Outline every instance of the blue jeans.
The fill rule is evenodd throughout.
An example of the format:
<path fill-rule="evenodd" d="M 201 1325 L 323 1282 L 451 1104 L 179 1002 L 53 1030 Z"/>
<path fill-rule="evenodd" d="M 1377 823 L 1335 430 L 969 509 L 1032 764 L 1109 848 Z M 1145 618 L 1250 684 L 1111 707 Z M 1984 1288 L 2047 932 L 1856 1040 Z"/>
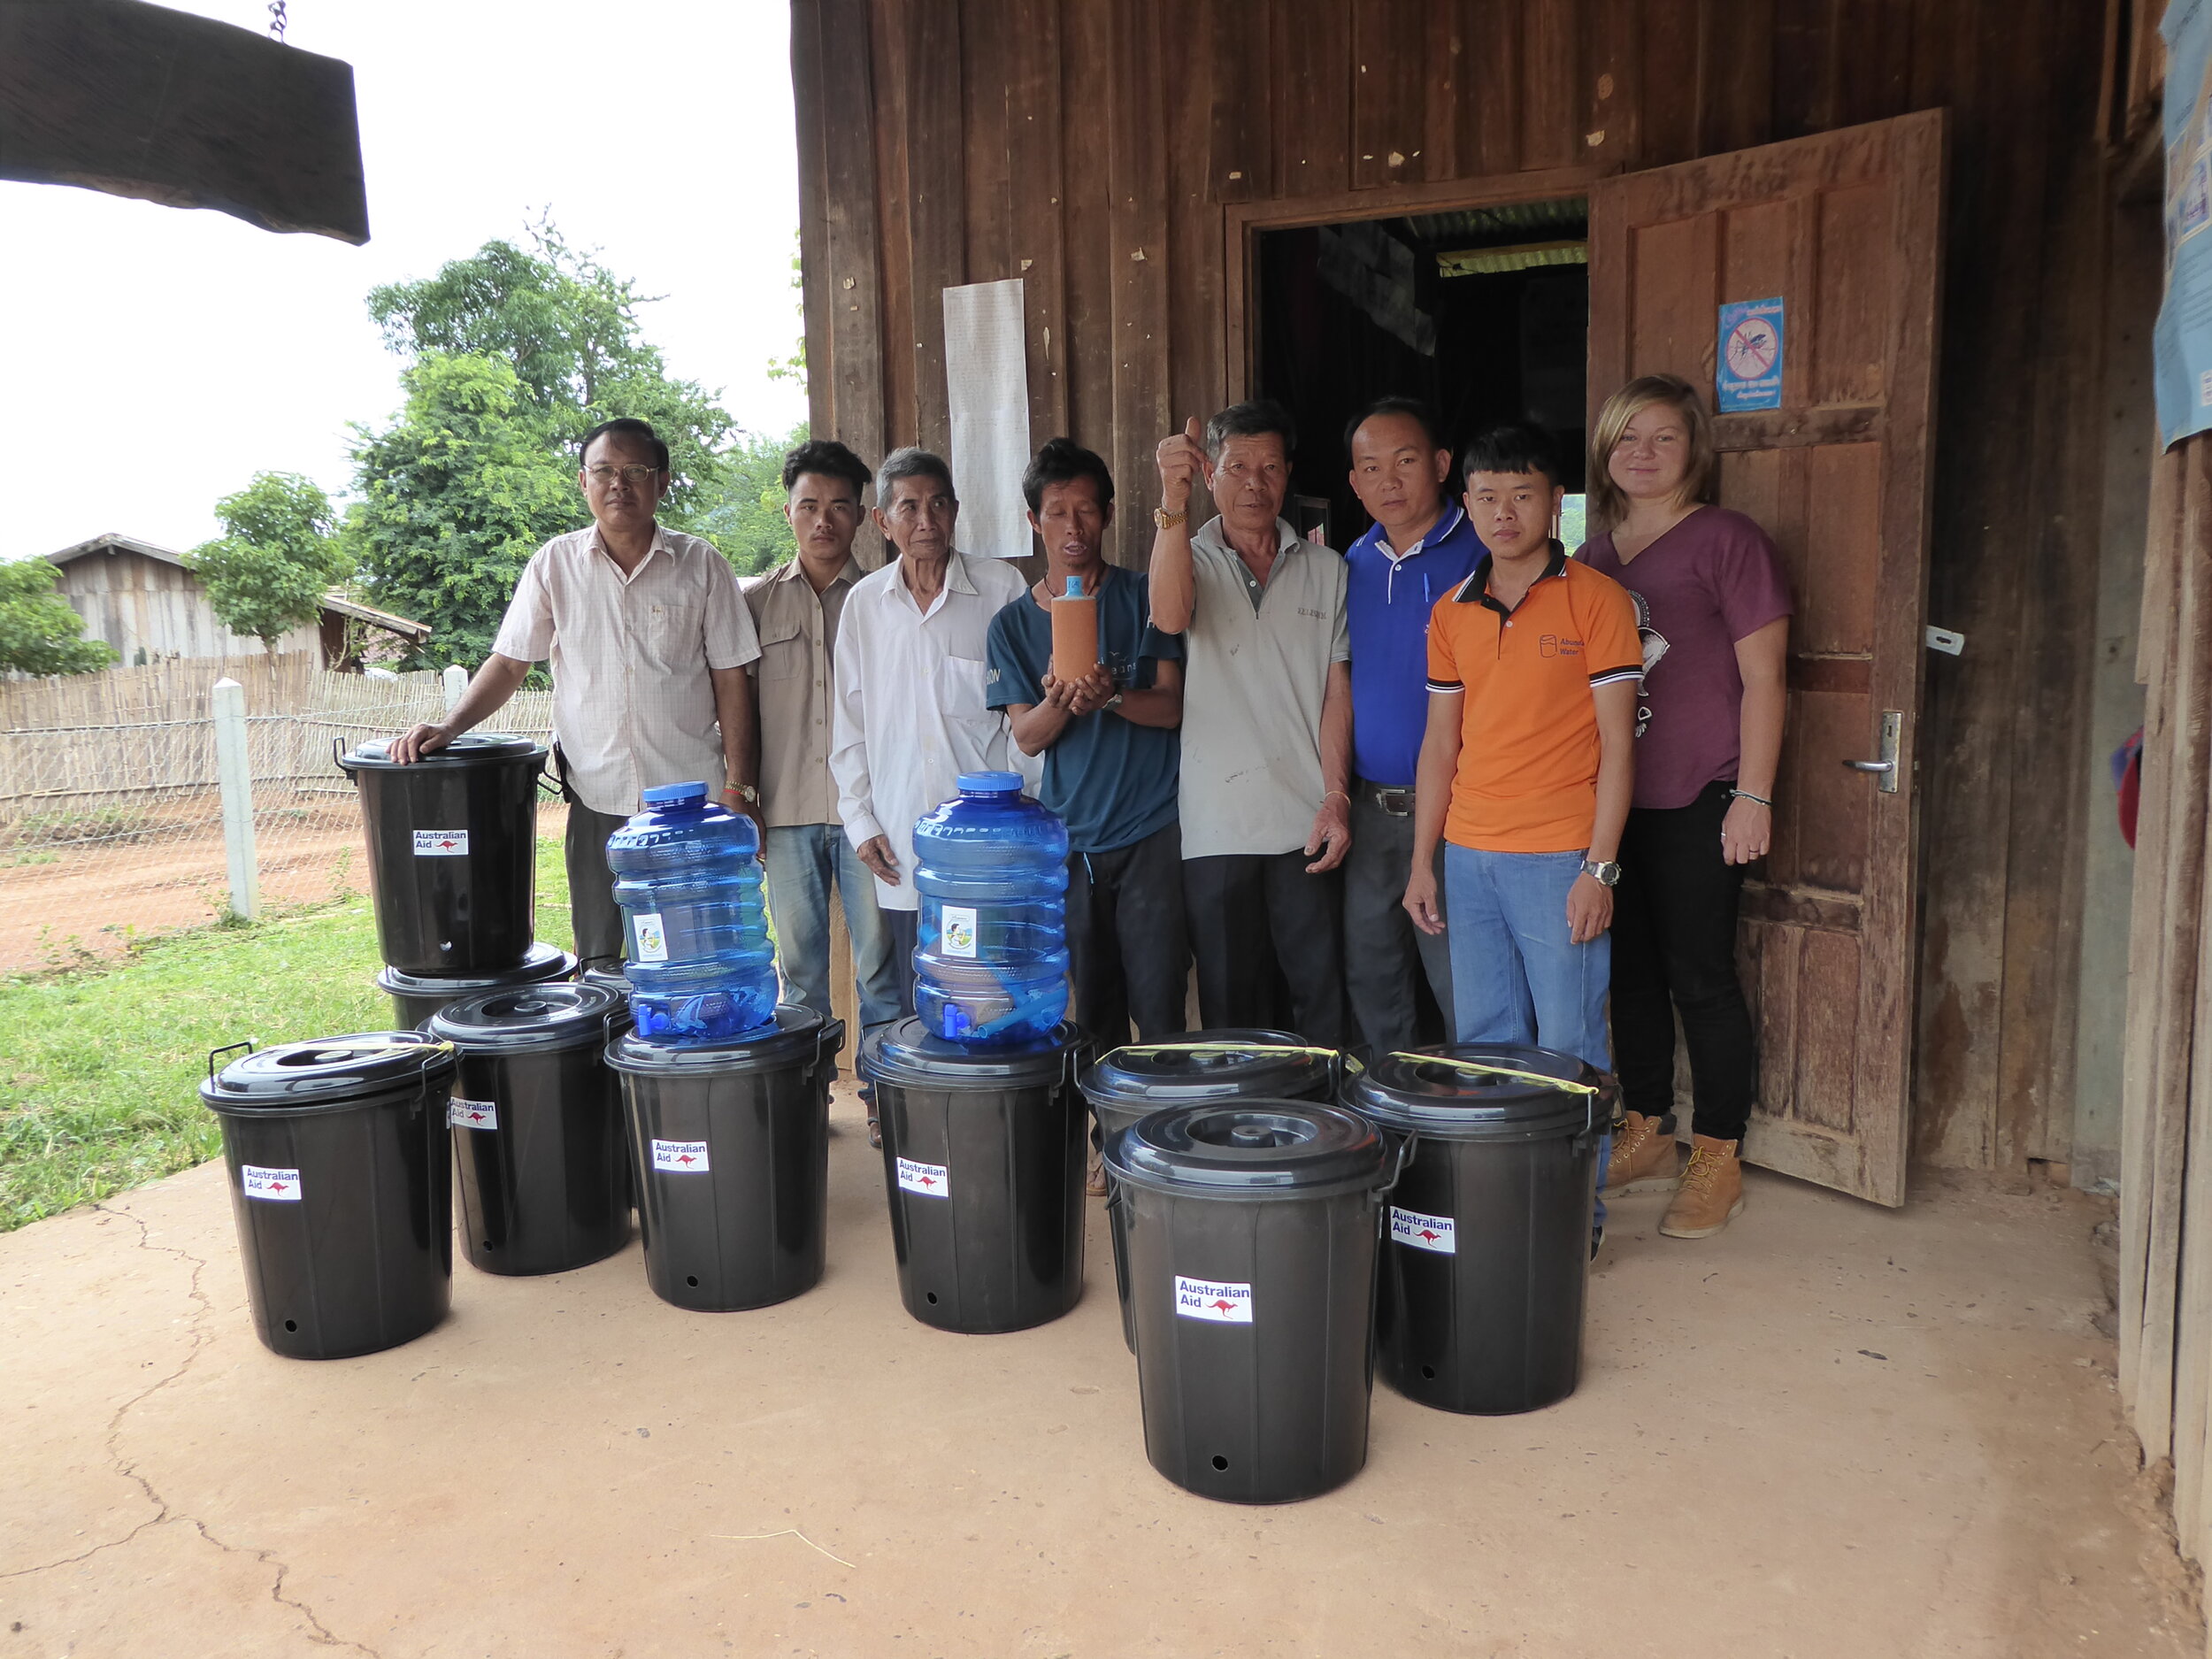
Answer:
<path fill-rule="evenodd" d="M 873 879 L 850 845 L 841 825 L 769 827 L 764 852 L 768 904 L 778 937 L 778 958 L 787 999 L 831 1018 L 829 900 L 833 882 L 841 896 L 851 943 L 862 1033 L 848 1034 L 847 1053 L 856 1053 L 865 1033 L 900 1018 L 898 986 L 891 955 L 890 935 L 874 896 Z"/>
<path fill-rule="evenodd" d="M 1446 842 L 1444 872 L 1456 1041 L 1534 1045 L 1578 1058 L 1602 1072 L 1609 1070 L 1605 1016 L 1610 967 L 1610 933 L 1579 946 L 1571 942 L 1565 910 L 1569 893 L 1580 871 L 1584 852 L 1502 853 L 1467 848 Z M 1599 1186 L 1610 1147 L 1609 1134 L 1601 1136 L 1598 1150 Z M 1606 1210 L 1599 1199 L 1594 1225 L 1601 1229 Z"/>

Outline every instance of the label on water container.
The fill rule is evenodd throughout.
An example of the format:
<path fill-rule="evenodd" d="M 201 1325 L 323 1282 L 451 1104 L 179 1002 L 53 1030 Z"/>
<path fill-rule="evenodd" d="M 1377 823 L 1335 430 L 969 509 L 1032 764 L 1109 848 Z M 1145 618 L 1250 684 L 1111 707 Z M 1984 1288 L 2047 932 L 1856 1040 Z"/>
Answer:
<path fill-rule="evenodd" d="M 943 954 L 949 956 L 972 959 L 978 956 L 978 911 L 974 907 L 945 906 L 941 911 L 941 944 Z"/>
<path fill-rule="evenodd" d="M 902 1189 L 932 1197 L 949 1198 L 949 1174 L 947 1166 L 930 1164 L 899 1157 L 896 1161 L 896 1183 Z"/>
<path fill-rule="evenodd" d="M 413 852 L 415 856 L 465 856 L 468 852 L 468 832 L 465 830 L 419 830 L 413 831 Z"/>
<path fill-rule="evenodd" d="M 1417 1248 L 1448 1255 L 1455 1255 L 1455 1225 L 1453 1218 L 1414 1212 L 1394 1205 L 1391 1209 L 1391 1236 L 1394 1241 Z"/>
<path fill-rule="evenodd" d="M 633 960 L 646 963 L 661 963 L 668 960 L 668 949 L 662 918 L 658 913 L 638 913 L 632 917 Z"/>
<path fill-rule="evenodd" d="M 449 1098 L 447 1113 L 447 1121 L 449 1126 L 486 1131 L 496 1130 L 498 1126 L 495 1103 L 492 1102 L 470 1100 L 457 1095 Z"/>
<path fill-rule="evenodd" d="M 245 1164 L 240 1167 L 243 1195 L 250 1199 L 278 1202 L 300 1202 L 300 1174 L 297 1169 L 265 1167 Z"/>
<path fill-rule="evenodd" d="M 1252 1325 L 1252 1286 L 1248 1283 L 1216 1282 L 1179 1275 L 1175 1276 L 1176 1312 L 1179 1317 L 1219 1323 Z"/>
<path fill-rule="evenodd" d="M 708 1144 L 703 1141 L 666 1141 L 655 1138 L 651 1142 L 653 1166 L 656 1170 L 675 1172 L 700 1172 L 709 1171 Z"/>

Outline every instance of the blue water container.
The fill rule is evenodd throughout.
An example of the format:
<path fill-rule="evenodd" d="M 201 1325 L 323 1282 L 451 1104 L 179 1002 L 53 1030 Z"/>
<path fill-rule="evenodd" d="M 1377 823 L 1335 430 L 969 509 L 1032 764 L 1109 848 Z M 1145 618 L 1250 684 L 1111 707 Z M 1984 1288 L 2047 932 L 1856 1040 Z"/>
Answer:
<path fill-rule="evenodd" d="M 1049 1036 L 1064 1018 L 1069 1001 L 1064 904 L 1069 841 L 1064 820 L 1022 793 L 1022 779 L 1015 772 L 982 772 L 959 775 L 959 794 L 918 820 L 914 830 L 915 883 L 918 902 L 915 1011 L 929 1034 L 973 1048 L 1032 1042 Z"/>
<path fill-rule="evenodd" d="M 710 803 L 703 781 L 644 789 L 644 809 L 610 838 L 606 852 L 626 924 L 627 955 L 625 971 L 631 988 L 636 1034 L 649 1042 L 680 1046 L 723 1043 L 762 1030 L 772 1023 L 779 988 L 764 901 L 759 833 L 751 819 Z"/>

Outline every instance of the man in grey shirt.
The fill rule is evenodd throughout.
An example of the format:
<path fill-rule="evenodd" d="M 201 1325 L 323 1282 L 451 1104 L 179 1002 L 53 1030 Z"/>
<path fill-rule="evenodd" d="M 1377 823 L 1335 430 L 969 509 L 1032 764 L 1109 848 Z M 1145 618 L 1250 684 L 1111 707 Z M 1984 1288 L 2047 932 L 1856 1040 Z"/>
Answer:
<path fill-rule="evenodd" d="M 1187 654 L 1179 802 L 1186 902 L 1203 1025 L 1209 1027 L 1286 1025 L 1315 1044 L 1340 1048 L 1350 1039 L 1342 985 L 1340 866 L 1349 849 L 1351 712 L 1345 564 L 1332 549 L 1301 538 L 1282 516 L 1295 435 L 1287 411 L 1266 401 L 1237 404 L 1162 442 L 1157 457 L 1162 492 L 1148 579 L 1153 626 L 1184 636 Z M 1193 534 L 1189 513 L 1202 479 L 1217 514 Z M 1291 994 L 1287 1015 L 1275 1005 L 1278 972 Z"/>

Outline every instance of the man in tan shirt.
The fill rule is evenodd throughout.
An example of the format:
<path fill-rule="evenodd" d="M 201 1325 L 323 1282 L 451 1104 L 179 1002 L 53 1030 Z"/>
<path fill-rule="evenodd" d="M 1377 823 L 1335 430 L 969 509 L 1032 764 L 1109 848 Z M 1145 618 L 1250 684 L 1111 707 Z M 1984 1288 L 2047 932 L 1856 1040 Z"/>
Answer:
<path fill-rule="evenodd" d="M 831 1018 L 829 902 L 833 886 L 843 908 L 852 947 L 859 1017 L 864 1031 L 899 1018 L 899 987 L 872 876 L 844 834 L 828 761 L 836 641 L 847 594 L 864 574 L 850 551 L 864 511 L 861 500 L 872 474 L 866 464 L 842 442 L 818 439 L 794 448 L 786 457 L 781 475 L 797 557 L 742 586 L 762 649 L 754 665 L 761 731 L 761 788 L 768 900 L 775 926 L 787 998 Z"/>
<path fill-rule="evenodd" d="M 759 654 L 753 621 L 728 564 L 708 541 L 661 528 L 655 514 L 670 485 L 668 449 L 645 421 L 624 419 L 602 423 L 585 436 L 579 480 L 595 520 L 590 526 L 554 538 L 531 557 L 488 658 L 443 721 L 417 725 L 392 744 L 392 758 L 407 764 L 483 722 L 510 700 L 535 661 L 549 660 L 554 685 L 555 741 L 569 809 L 565 851 L 576 954 L 588 963 L 619 962 L 625 933 L 605 855 L 606 839 L 639 809 L 643 788 L 703 779 L 734 810 L 757 815 L 757 733 L 752 683 L 744 668 Z"/>

